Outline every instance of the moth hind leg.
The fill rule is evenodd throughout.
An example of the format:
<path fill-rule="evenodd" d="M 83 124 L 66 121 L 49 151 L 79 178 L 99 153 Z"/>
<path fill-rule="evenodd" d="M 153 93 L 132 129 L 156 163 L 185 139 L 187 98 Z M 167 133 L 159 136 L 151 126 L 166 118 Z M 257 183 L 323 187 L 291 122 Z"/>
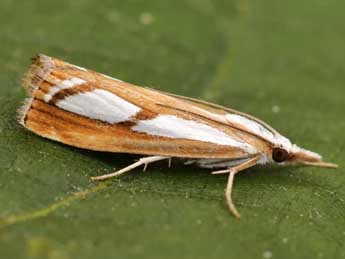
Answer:
<path fill-rule="evenodd" d="M 91 177 L 91 180 L 94 181 L 109 179 L 110 178 L 119 176 L 136 168 L 142 165 L 144 165 L 144 172 L 146 169 L 148 164 L 158 161 L 168 159 L 169 159 L 170 161 L 171 157 L 155 156 L 149 156 L 151 157 L 147 157 L 141 158 L 136 162 L 126 167 L 112 173 L 94 177 Z"/>

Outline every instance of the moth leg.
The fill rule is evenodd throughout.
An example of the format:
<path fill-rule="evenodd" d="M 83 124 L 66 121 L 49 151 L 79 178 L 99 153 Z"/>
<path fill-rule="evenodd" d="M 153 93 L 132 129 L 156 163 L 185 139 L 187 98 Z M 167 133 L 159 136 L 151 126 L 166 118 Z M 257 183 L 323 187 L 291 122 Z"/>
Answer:
<path fill-rule="evenodd" d="M 258 155 L 253 157 L 248 160 L 247 160 L 241 164 L 237 165 L 236 166 L 227 168 L 227 169 L 216 171 L 211 172 L 211 174 L 227 174 L 232 172 L 230 171 L 238 171 L 236 172 L 242 171 L 246 169 L 255 165 L 260 158 L 260 155 Z"/>
<path fill-rule="evenodd" d="M 234 179 L 234 175 L 237 173 L 234 171 L 233 171 L 229 173 L 229 175 L 227 185 L 225 191 L 225 198 L 226 198 L 229 209 L 237 219 L 240 219 L 240 214 L 236 208 L 232 200 L 232 188 Z"/>
<path fill-rule="evenodd" d="M 260 158 L 260 156 L 259 155 L 237 166 L 230 168 L 226 170 L 216 171 L 211 174 L 228 173 L 229 173 L 229 175 L 227 185 L 225 191 L 225 197 L 227 201 L 228 206 L 230 210 L 237 219 L 240 219 L 240 215 L 234 204 L 232 200 L 232 189 L 234 180 L 234 176 L 238 173 L 246 169 L 255 165 Z"/>
<path fill-rule="evenodd" d="M 144 165 L 144 172 L 148 164 L 158 161 L 166 159 L 170 159 L 170 157 L 156 156 L 149 156 L 151 157 L 147 157 L 139 159 L 138 161 L 124 168 L 112 173 L 94 177 L 90 177 L 92 181 L 103 180 L 114 177 L 116 177 L 132 170 L 133 169 L 142 165 Z"/>

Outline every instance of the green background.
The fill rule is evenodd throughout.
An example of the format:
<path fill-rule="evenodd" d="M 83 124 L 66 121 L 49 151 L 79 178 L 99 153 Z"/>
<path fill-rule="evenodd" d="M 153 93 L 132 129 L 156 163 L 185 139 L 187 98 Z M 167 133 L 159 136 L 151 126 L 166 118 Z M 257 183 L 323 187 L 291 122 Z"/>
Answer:
<path fill-rule="evenodd" d="M 0 257 L 5 259 L 20 258 L 50 258 L 54 259 L 85 258 L 310 258 L 345 258 L 345 183 L 343 155 L 345 123 L 344 118 L 345 56 L 344 1 L 332 0 L 261 0 L 192 0 L 176 1 L 146 0 L 96 1 L 77 0 L 43 1 L 22 1 L 0 0 Z M 223 196 L 226 175 L 211 176 L 208 171 L 176 163 L 168 170 L 166 162 L 151 165 L 146 173 L 137 170 L 120 178 L 100 183 L 89 183 L 89 177 L 121 168 L 139 157 L 133 155 L 100 153 L 77 149 L 43 139 L 23 129 L 16 121 L 16 111 L 26 95 L 20 85 L 22 76 L 30 63 L 29 58 L 39 52 L 141 85 L 151 86 L 164 91 L 205 99 L 249 113 L 263 119 L 298 144 L 321 153 L 326 160 L 340 164 L 338 171 L 315 168 L 289 167 L 256 167 L 236 176 L 233 198 L 243 217 L 239 222 L 228 212 Z"/>

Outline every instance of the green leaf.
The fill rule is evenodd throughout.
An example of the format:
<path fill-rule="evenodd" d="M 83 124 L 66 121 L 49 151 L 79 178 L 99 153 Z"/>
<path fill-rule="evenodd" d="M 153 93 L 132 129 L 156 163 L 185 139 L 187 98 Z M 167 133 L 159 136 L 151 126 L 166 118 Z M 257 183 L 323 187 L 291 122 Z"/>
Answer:
<path fill-rule="evenodd" d="M 3 0 L 0 4 L 0 69 L 0 252 L 1 258 L 142 258 L 344 258 L 345 224 L 345 197 L 342 153 L 345 147 L 344 97 L 345 69 L 343 1 L 299 0 L 286 1 L 220 0 L 183 0 L 179 1 L 143 0 L 91 1 L 81 0 L 39 1 L 19 1 Z M 139 85 L 151 86 L 164 91 L 205 99 L 249 113 L 263 119 L 297 143 L 323 154 L 326 160 L 341 164 L 338 171 L 315 168 L 289 167 L 258 167 L 239 174 L 235 180 L 233 198 L 242 215 L 240 223 L 229 213 L 223 197 L 226 175 L 212 176 L 208 171 L 176 163 L 170 169 L 165 161 L 150 166 L 145 174 L 138 169 L 120 178 L 100 183 L 90 183 L 89 177 L 119 169 L 139 158 L 133 155 L 93 152 L 70 147 L 38 137 L 20 126 L 16 120 L 16 111 L 26 96 L 19 83 L 30 62 L 29 58 L 38 51 Z"/>

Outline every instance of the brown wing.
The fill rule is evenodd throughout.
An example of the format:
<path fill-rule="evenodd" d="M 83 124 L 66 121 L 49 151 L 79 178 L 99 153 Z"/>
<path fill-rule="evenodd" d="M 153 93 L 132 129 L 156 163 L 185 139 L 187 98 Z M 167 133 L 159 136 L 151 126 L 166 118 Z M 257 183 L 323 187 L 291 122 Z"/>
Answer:
<path fill-rule="evenodd" d="M 113 80 L 106 76 L 89 70 L 85 70 L 54 58 L 50 58 L 40 54 L 35 60 L 24 81 L 24 85 L 29 91 L 31 98 L 21 112 L 21 123 L 30 130 L 41 136 L 77 147 L 100 151 L 117 152 L 178 157 L 209 158 L 240 158 L 252 155 L 240 148 L 229 145 L 220 145 L 213 143 L 188 139 L 158 136 L 132 131 L 131 127 L 139 121 L 148 120 L 160 115 L 171 115 L 188 120 L 196 121 L 205 125 L 219 129 L 235 140 L 253 145 L 259 152 L 266 147 L 267 143 L 248 133 L 231 125 L 226 124 L 210 113 L 223 114 L 227 111 L 213 105 L 186 98 L 171 95 L 126 83 L 119 80 Z M 72 113 L 57 107 L 55 103 L 69 96 L 95 89 L 102 89 L 108 91 L 141 108 L 140 112 L 130 120 L 114 124 L 92 119 Z M 72 77 L 83 79 L 86 83 L 67 89 L 62 89 L 55 93 L 49 101 L 45 100 L 45 95 L 58 82 Z"/>
<path fill-rule="evenodd" d="M 269 125 L 263 121 L 253 116 L 233 109 L 212 103 L 199 99 L 188 97 L 183 96 L 170 93 L 163 92 L 155 89 L 149 88 L 151 91 L 155 91 L 175 98 L 183 101 L 192 105 L 192 106 L 199 107 L 201 110 L 208 111 L 215 114 L 221 115 L 232 114 L 236 114 L 244 117 L 256 122 L 272 133 L 273 135 L 279 134 L 276 130 Z M 218 119 L 219 122 L 228 124 L 230 126 L 234 126 L 228 122 L 230 121 L 226 121 L 220 120 Z M 204 115 L 200 110 L 195 112 L 196 115 Z M 164 104 L 161 105 L 167 107 L 174 109 L 176 109 L 176 107 L 172 107 L 168 105 Z M 217 118 L 214 119 L 217 120 Z M 189 111 L 184 111 L 187 112 Z"/>

